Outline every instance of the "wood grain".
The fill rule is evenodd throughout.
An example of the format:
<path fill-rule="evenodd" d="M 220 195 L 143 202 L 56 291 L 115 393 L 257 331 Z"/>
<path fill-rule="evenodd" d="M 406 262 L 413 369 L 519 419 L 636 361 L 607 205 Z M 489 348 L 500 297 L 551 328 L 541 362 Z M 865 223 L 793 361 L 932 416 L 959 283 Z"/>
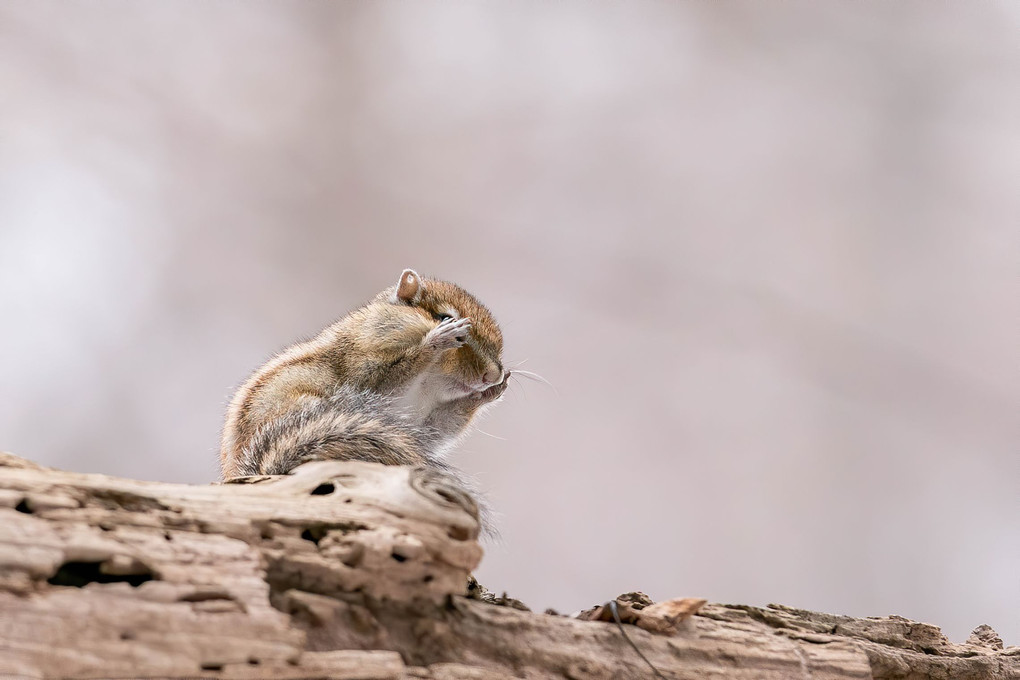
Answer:
<path fill-rule="evenodd" d="M 155 483 L 47 469 L 7 454 L 0 454 L 0 677 L 27 678 L 360 678 L 492 679 L 499 678 L 649 678 L 655 675 L 613 622 L 601 614 L 586 620 L 498 606 L 467 596 L 468 577 L 482 557 L 476 504 L 448 478 L 427 470 L 351 462 L 311 462 L 287 477 L 247 479 L 244 483 L 201 486 Z M 664 677 L 677 679 L 728 678 L 838 680 L 872 678 L 991 680 L 1020 677 L 1020 648 L 1004 648 L 994 631 L 983 626 L 963 645 L 950 644 L 936 627 L 899 618 L 855 619 L 772 606 L 765 608 L 702 604 L 694 598 L 653 604 L 633 594 L 619 599 L 627 635 Z"/>

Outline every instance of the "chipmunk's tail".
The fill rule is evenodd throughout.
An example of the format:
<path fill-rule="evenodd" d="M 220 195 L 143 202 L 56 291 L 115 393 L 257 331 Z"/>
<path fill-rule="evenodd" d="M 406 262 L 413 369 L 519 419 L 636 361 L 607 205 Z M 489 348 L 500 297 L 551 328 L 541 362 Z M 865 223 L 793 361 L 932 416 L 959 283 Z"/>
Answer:
<path fill-rule="evenodd" d="M 239 463 L 238 476 L 286 474 L 299 465 L 314 460 L 358 460 L 393 465 L 437 465 L 433 455 L 440 442 L 439 432 L 415 423 L 388 398 L 366 392 L 342 389 L 330 396 L 272 421 L 260 429 L 242 450 Z"/>
<path fill-rule="evenodd" d="M 242 450 L 236 476 L 283 475 L 304 463 L 316 460 L 357 460 L 393 465 L 424 466 L 449 475 L 472 495 L 478 506 L 483 533 L 493 538 L 498 538 L 489 506 L 472 481 L 440 458 L 443 440 L 438 430 L 416 423 L 390 398 L 340 387 L 333 395 L 272 421 L 261 429 Z"/>

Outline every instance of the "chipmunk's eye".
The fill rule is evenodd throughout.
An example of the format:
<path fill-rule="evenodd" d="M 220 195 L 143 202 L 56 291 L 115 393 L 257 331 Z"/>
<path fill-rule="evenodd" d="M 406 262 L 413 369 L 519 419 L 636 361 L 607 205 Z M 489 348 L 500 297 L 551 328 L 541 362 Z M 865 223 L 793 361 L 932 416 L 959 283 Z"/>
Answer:
<path fill-rule="evenodd" d="M 442 322 L 453 318 L 454 317 L 448 314 L 435 312 L 431 312 L 431 314 L 436 321 Z"/>

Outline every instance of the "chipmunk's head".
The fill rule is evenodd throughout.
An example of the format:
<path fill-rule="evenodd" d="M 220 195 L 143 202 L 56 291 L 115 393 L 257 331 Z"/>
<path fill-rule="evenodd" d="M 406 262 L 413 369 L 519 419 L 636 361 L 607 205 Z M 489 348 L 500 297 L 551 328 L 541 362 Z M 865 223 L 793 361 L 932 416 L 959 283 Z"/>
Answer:
<path fill-rule="evenodd" d="M 456 338 L 456 345 L 445 352 L 438 365 L 441 375 L 449 381 L 448 390 L 452 397 L 481 391 L 504 382 L 505 372 L 502 363 L 503 340 L 500 328 L 487 308 L 463 288 L 448 282 L 422 278 L 413 270 L 407 269 L 402 274 L 392 294 L 391 302 L 412 307 L 435 328 L 463 319 L 470 320 L 470 326 L 459 324 L 463 333 Z"/>

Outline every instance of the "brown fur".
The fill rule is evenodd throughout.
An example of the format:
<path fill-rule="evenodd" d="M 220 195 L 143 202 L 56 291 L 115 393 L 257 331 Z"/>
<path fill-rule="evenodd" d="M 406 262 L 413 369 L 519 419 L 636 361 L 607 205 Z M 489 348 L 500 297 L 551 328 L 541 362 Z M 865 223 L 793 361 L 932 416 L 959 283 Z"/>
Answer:
<path fill-rule="evenodd" d="M 282 474 L 304 461 L 319 458 L 373 460 L 389 464 L 433 465 L 448 470 L 437 456 L 461 435 L 478 409 L 500 397 L 510 374 L 501 367 L 502 333 L 489 311 L 465 290 L 451 283 L 422 278 L 406 269 L 398 283 L 309 340 L 286 349 L 255 372 L 236 393 L 228 410 L 221 446 L 221 467 L 224 478 L 255 474 Z"/>

